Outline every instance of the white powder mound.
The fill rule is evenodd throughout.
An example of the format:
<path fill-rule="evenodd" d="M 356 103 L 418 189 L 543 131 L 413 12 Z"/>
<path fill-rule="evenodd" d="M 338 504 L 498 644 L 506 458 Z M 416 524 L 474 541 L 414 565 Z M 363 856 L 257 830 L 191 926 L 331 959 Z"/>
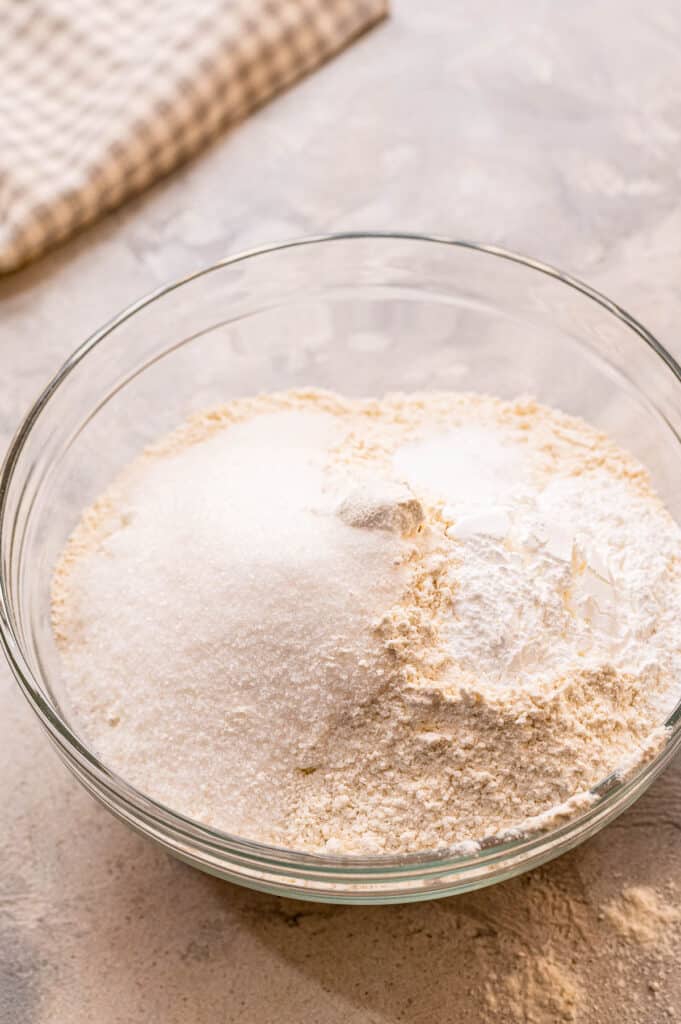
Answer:
<path fill-rule="evenodd" d="M 436 499 L 446 498 L 452 508 L 457 508 L 472 512 L 478 509 L 486 510 L 512 494 L 523 481 L 524 463 L 522 450 L 507 441 L 493 428 L 467 424 L 445 432 L 437 432 L 426 438 L 406 444 L 396 450 L 393 461 L 396 472 L 420 492 Z"/>
<path fill-rule="evenodd" d="M 652 491 L 644 468 L 587 424 L 535 404 L 456 394 L 397 396 L 361 401 L 310 391 L 242 400 L 196 418 L 140 457 L 83 517 L 55 570 L 53 622 L 62 657 L 65 688 L 82 732 L 106 763 L 142 790 L 177 810 L 224 830 L 294 848 L 340 852 L 412 851 L 438 848 L 551 825 L 589 803 L 589 789 L 617 767 L 635 768 L 664 742 L 662 723 L 681 691 L 681 533 Z"/>
<path fill-rule="evenodd" d="M 651 514 L 650 501 L 606 473 L 592 475 L 587 486 L 581 476 L 549 481 L 539 495 L 527 495 L 517 502 L 480 513 L 453 518 L 446 534 L 458 543 L 459 564 L 450 574 L 457 591 L 442 631 L 454 662 L 483 679 L 498 683 L 527 682 L 575 665 L 594 670 L 607 663 L 622 671 L 643 672 L 647 664 L 663 665 L 670 674 L 678 667 L 673 646 L 677 608 L 660 600 L 654 589 L 660 580 L 664 591 L 669 582 L 667 573 L 679 547 L 675 531 L 660 531 L 659 514 Z M 445 507 L 442 514 L 449 520 L 452 507 Z"/>

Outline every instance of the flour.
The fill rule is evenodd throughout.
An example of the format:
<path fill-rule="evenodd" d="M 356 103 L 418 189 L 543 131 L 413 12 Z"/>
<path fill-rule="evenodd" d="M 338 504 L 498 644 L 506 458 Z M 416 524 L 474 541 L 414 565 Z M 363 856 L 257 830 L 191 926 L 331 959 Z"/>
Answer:
<path fill-rule="evenodd" d="M 505 977 L 500 1001 L 496 992 L 489 1001 L 490 1008 L 494 1013 L 502 1005 L 512 1013 L 514 1020 L 527 1024 L 552 1024 L 577 1021 L 584 996 L 572 973 L 545 955 L 536 955 L 534 951 L 528 951 L 528 955 L 520 960 L 519 966 Z"/>
<path fill-rule="evenodd" d="M 404 534 L 413 532 L 423 523 L 424 517 L 422 506 L 410 489 L 403 484 L 381 480 L 371 486 L 361 485 L 353 490 L 344 498 L 339 507 L 339 514 L 342 520 L 349 525 L 357 528 L 390 530 Z"/>
<path fill-rule="evenodd" d="M 663 721 L 680 696 L 681 533 L 650 488 L 645 470 L 604 436 L 581 422 L 527 400 L 509 403 L 478 395 L 434 394 L 351 401 L 322 392 L 306 391 L 239 401 L 199 416 L 142 455 L 85 514 L 55 571 L 52 618 L 63 661 L 65 687 L 81 730 L 107 764 L 141 789 L 175 809 L 222 829 L 284 846 L 333 852 L 374 852 L 434 849 L 551 825 L 589 803 L 589 789 L 620 765 L 630 770 L 664 743 Z"/>
<path fill-rule="evenodd" d="M 644 946 L 665 946 L 671 950 L 676 946 L 677 927 L 681 919 L 681 912 L 666 899 L 661 899 L 655 891 L 648 886 L 631 886 L 624 889 L 618 898 L 610 902 L 604 910 L 604 916 L 624 939 L 636 942 Z"/>

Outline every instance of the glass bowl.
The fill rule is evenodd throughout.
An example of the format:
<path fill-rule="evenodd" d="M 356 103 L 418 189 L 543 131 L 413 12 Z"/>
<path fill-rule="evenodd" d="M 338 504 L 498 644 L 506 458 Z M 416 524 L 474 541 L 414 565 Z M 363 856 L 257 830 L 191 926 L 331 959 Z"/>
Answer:
<path fill-rule="evenodd" d="M 478 390 L 509 398 L 525 393 L 599 425 L 649 466 L 658 489 L 677 519 L 681 511 L 681 391 L 679 366 L 647 330 L 607 298 L 555 269 L 511 253 L 463 242 L 401 234 L 349 234 L 291 242 L 235 256 L 159 290 L 122 312 L 76 349 L 39 398 L 12 440 L 0 478 L 0 631 L 5 651 L 19 684 L 60 755 L 82 784 L 117 816 L 179 858 L 216 876 L 269 892 L 326 902 L 388 903 L 444 896 L 497 882 L 555 857 L 601 829 L 640 795 L 672 757 L 681 740 L 678 708 L 668 721 L 669 739 L 655 758 L 628 775 L 614 773 L 597 785 L 590 810 L 551 831 L 488 844 L 468 857 L 445 852 L 408 855 L 354 856 L 314 855 L 267 846 L 203 826 L 144 796 L 100 762 L 70 723 L 61 690 L 59 663 L 50 628 L 49 587 L 54 560 L 82 510 L 141 448 L 201 408 L 255 392 L 311 385 L 354 395 L 378 395 L 388 391 L 430 389 Z"/>

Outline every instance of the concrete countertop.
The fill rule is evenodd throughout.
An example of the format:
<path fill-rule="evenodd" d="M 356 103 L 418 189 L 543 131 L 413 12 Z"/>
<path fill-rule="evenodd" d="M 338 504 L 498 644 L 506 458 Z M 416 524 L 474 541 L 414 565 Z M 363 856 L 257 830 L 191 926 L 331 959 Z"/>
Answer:
<path fill-rule="evenodd" d="M 119 308 L 165 281 L 245 247 L 307 233 L 365 228 L 422 230 L 496 243 L 551 261 L 603 289 L 641 319 L 681 358 L 681 85 L 681 14 L 675 1 L 596 0 L 565 5 L 546 0 L 456 2 L 395 0 L 393 17 L 331 63 L 222 138 L 187 167 L 32 267 L 0 282 L 0 432 L 4 445 L 34 396 L 76 344 Z M 551 865 L 492 889 L 431 904 L 369 909 L 303 905 L 249 892 L 194 873 L 135 835 L 95 804 L 60 765 L 3 663 L 0 669 L 0 1023 L 5 1024 L 196 1024 L 210 1022 L 362 1024 L 384 1022 L 644 1022 L 677 1020 L 681 1014 L 681 977 L 672 967 L 681 901 L 681 761 L 674 765 L 637 805 L 599 836 Z"/>

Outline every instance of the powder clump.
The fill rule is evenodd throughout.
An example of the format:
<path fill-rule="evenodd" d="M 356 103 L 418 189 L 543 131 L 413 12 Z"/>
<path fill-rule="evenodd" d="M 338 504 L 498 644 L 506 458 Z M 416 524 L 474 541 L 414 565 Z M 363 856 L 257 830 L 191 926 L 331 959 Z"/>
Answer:
<path fill-rule="evenodd" d="M 574 975 L 550 956 L 529 954 L 521 959 L 516 967 L 503 980 L 503 1004 L 515 1020 L 524 1024 L 556 1024 L 561 1021 L 567 1024 L 578 1020 L 580 1006 L 583 999 L 583 993 Z M 494 1010 L 498 1006 L 496 998 L 491 1005 Z"/>
<path fill-rule="evenodd" d="M 424 519 L 423 508 L 410 489 L 403 484 L 390 481 L 381 481 L 372 485 L 363 484 L 354 489 L 342 501 L 339 508 L 339 515 L 346 524 L 357 528 L 389 530 L 405 533 L 412 532 L 420 526 Z"/>
<path fill-rule="evenodd" d="M 665 945 L 670 944 L 674 933 L 673 929 L 681 920 L 681 914 L 678 908 L 670 904 L 668 900 L 662 898 L 649 886 L 640 885 L 625 888 L 619 897 L 607 904 L 604 911 L 605 917 L 623 938 L 636 942 L 644 946 Z"/>
<path fill-rule="evenodd" d="M 177 810 L 225 830 L 289 847 L 342 853 L 474 848 L 480 840 L 548 827 L 586 806 L 591 787 L 624 764 L 630 770 L 666 740 L 661 724 L 678 699 L 681 658 L 677 611 L 681 604 L 681 533 L 651 488 L 645 470 L 604 435 L 575 419 L 527 400 L 509 402 L 478 395 L 436 393 L 357 400 L 310 390 L 240 400 L 198 416 L 146 451 L 82 517 L 54 573 L 53 623 L 62 658 L 65 691 L 81 731 L 105 762 L 142 790 Z"/>

